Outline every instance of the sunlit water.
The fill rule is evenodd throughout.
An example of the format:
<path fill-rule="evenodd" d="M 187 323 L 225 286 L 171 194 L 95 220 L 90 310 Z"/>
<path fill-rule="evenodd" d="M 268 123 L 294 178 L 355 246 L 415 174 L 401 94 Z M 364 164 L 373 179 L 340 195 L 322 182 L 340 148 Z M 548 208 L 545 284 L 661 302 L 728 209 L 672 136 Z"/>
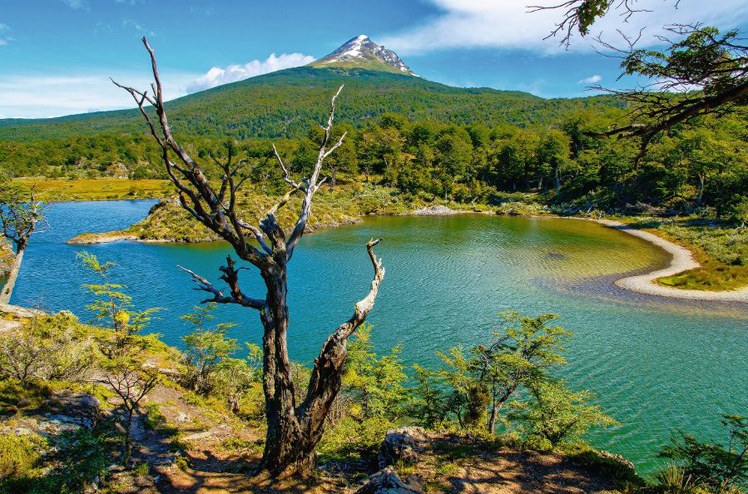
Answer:
<path fill-rule="evenodd" d="M 611 283 L 623 273 L 640 272 L 667 264 L 668 256 L 638 238 L 587 221 L 462 215 L 451 217 L 384 217 L 367 219 L 363 224 L 322 231 L 303 238 L 289 271 L 291 319 L 289 343 L 292 358 L 309 363 L 330 331 L 350 316 L 354 303 L 367 292 L 372 270 L 363 245 L 371 236 L 385 239 L 377 250 L 388 271 L 370 319 L 377 348 L 383 351 L 399 343 L 405 362 L 438 365 L 435 351 L 487 341 L 500 311 L 515 310 L 534 315 L 551 311 L 560 315 L 560 324 L 575 334 L 567 355 L 569 363 L 561 372 L 574 390 L 591 389 L 606 412 L 620 422 L 619 426 L 589 435 L 594 446 L 625 455 L 646 473 L 660 465 L 654 454 L 676 428 L 692 432 L 704 438 L 722 439 L 719 416 L 726 413 L 748 414 L 748 309 L 744 306 L 672 301 L 625 292 Z M 153 200 L 54 204 L 49 213 L 49 228 L 32 239 L 12 302 L 56 311 L 68 308 L 85 320 L 91 319 L 84 306 L 92 300 L 80 285 L 94 280 L 75 257 L 84 248 L 64 243 L 75 234 L 119 229 L 144 217 Z M 177 266 L 183 265 L 213 280 L 229 249 L 223 244 L 164 245 L 121 242 L 84 247 L 102 260 L 118 263 L 114 281 L 126 284 L 138 307 L 167 307 L 153 326 L 168 344 L 179 345 L 187 325 L 178 318 L 203 298 Z M 259 343 L 261 325 L 252 309 L 220 307 L 219 318 L 239 324 L 231 332 L 239 339 Z M 241 273 L 244 291 L 261 298 L 263 294 L 260 278 L 249 271 Z"/>

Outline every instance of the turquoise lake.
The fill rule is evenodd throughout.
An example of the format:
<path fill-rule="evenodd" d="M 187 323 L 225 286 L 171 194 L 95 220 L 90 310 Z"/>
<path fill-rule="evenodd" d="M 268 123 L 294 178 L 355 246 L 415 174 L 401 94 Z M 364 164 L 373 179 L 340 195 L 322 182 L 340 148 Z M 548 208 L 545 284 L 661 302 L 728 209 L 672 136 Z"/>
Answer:
<path fill-rule="evenodd" d="M 549 312 L 560 314 L 559 324 L 575 334 L 567 352 L 569 364 L 558 373 L 576 390 L 588 389 L 596 394 L 598 403 L 621 424 L 589 435 L 592 445 L 626 456 L 646 474 L 660 465 L 655 452 L 679 428 L 705 439 L 723 439 L 720 414 L 735 413 L 748 414 L 748 306 L 674 301 L 626 292 L 612 284 L 625 273 L 642 272 L 665 265 L 669 257 L 638 238 L 585 221 L 502 217 L 482 215 L 462 215 L 447 217 L 376 217 L 358 224 L 305 235 L 291 263 L 289 273 L 291 320 L 289 343 L 292 359 L 311 362 L 329 332 L 349 317 L 354 303 L 367 292 L 372 270 L 363 244 L 372 236 L 385 239 L 376 251 L 384 260 L 387 273 L 371 316 L 374 343 L 382 352 L 399 343 L 405 362 L 438 366 L 436 351 L 486 341 L 498 322 L 497 313 L 510 309 L 533 315 Z M 67 245 L 66 240 L 80 233 L 120 229 L 143 218 L 154 201 L 55 203 L 48 212 L 49 228 L 33 237 L 11 302 L 54 311 L 69 309 L 87 322 L 86 304 L 92 301 L 80 285 L 95 281 L 75 257 L 84 247 Z M 167 245 L 120 242 L 85 247 L 104 261 L 115 261 L 114 282 L 125 284 L 138 307 L 165 307 L 152 327 L 169 344 L 178 346 L 187 326 L 178 318 L 204 298 L 176 266 L 181 264 L 214 281 L 229 250 L 225 244 Z M 260 342 L 260 324 L 255 310 L 221 306 L 217 318 L 239 324 L 231 333 L 242 341 Z M 243 291 L 262 298 L 262 282 L 255 272 L 242 271 Z"/>

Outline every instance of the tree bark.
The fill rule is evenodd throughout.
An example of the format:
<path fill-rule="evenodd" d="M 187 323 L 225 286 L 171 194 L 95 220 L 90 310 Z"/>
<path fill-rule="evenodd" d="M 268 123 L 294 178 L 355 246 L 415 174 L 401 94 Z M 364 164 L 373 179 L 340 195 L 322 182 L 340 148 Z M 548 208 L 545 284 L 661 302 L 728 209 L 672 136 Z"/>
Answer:
<path fill-rule="evenodd" d="M 230 151 L 225 164 L 215 160 L 224 173 L 219 189 L 213 187 L 199 166 L 176 140 L 171 132 L 163 102 L 163 90 L 157 69 L 154 53 L 144 37 L 143 42 L 150 56 L 155 83 L 152 87 L 154 95 L 114 83 L 132 95 L 155 140 L 162 147 L 162 155 L 168 175 L 178 190 L 181 205 L 196 219 L 230 243 L 239 258 L 258 268 L 266 288 L 265 299 L 249 297 L 239 287 L 239 272 L 231 256 L 227 256 L 227 265 L 219 268 L 231 294 L 225 295 L 204 278 L 185 268 L 200 289 L 211 294 L 212 298 L 202 301 L 226 304 L 235 304 L 258 310 L 263 328 L 263 386 L 266 409 L 267 433 L 261 468 L 272 476 L 295 474 L 310 475 L 314 465 L 314 450 L 322 436 L 326 419 L 340 389 L 342 366 L 347 353 L 346 339 L 362 324 L 373 307 L 385 271 L 372 249 L 380 240 L 372 240 L 367 243 L 367 251 L 374 268 L 374 275 L 368 295 L 355 305 L 353 316 L 337 328 L 328 338 L 315 362 L 303 404 L 297 404 L 287 344 L 289 313 L 287 302 L 287 265 L 307 226 L 313 196 L 324 180 L 319 177 L 323 161 L 342 144 L 346 132 L 334 144 L 330 140 L 336 100 L 344 86 L 333 96 L 323 138 L 311 176 L 298 182 L 293 179 L 274 145 L 273 149 L 290 190 L 260 219 L 259 227 L 246 223 L 235 210 L 237 191 L 248 175 L 239 173 L 244 159 L 232 165 L 233 155 Z M 286 205 L 294 193 L 303 194 L 301 210 L 293 230 L 288 234 L 280 227 L 275 216 L 278 210 Z M 145 107 L 147 102 L 155 108 L 160 132 Z M 169 155 L 174 155 L 179 159 L 172 161 Z"/>
<path fill-rule="evenodd" d="M 2 293 L 0 295 L 0 303 L 5 304 L 9 304 L 16 281 L 20 271 L 21 265 L 25 251 L 27 245 L 23 244 L 18 246 L 15 258 L 7 280 L 2 289 Z"/>

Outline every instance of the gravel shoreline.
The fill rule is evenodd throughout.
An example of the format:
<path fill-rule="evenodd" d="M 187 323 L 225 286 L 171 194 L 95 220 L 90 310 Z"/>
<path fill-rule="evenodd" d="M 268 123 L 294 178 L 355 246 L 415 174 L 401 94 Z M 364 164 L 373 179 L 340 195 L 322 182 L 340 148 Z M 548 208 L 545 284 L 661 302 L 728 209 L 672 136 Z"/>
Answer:
<path fill-rule="evenodd" d="M 672 259 L 668 267 L 640 275 L 623 278 L 615 282 L 618 287 L 639 293 L 650 295 L 682 299 L 708 301 L 739 302 L 748 303 L 748 287 L 732 291 L 723 291 L 717 292 L 701 290 L 687 290 L 663 286 L 656 283 L 655 279 L 669 276 L 700 267 L 690 251 L 686 248 L 671 242 L 652 233 L 634 228 L 614 220 L 592 220 L 593 221 L 643 239 L 659 247 L 672 255 Z"/>

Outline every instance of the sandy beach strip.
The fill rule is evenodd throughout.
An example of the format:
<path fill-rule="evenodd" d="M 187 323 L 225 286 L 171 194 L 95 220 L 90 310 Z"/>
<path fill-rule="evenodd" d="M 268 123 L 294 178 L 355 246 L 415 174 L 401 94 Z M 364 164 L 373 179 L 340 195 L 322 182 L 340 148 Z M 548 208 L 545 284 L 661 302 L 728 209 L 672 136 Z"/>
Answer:
<path fill-rule="evenodd" d="M 623 278 L 614 283 L 621 288 L 643 294 L 682 299 L 710 301 L 739 302 L 748 303 L 748 287 L 732 291 L 687 290 L 659 285 L 653 280 L 663 277 L 672 276 L 701 266 L 695 259 L 692 253 L 686 248 L 669 241 L 652 233 L 628 226 L 618 221 L 600 219 L 595 221 L 608 227 L 616 229 L 643 239 L 659 247 L 673 256 L 669 266 L 663 269 L 640 275 Z"/>

